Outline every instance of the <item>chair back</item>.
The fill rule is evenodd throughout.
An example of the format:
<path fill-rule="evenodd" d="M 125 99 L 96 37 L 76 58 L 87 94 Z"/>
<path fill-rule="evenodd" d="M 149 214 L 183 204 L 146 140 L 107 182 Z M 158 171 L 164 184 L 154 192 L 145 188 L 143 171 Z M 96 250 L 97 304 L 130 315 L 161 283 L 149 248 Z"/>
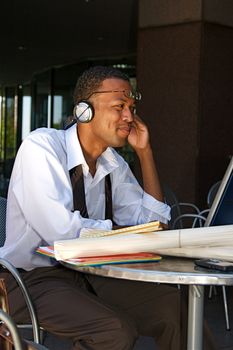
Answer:
<path fill-rule="evenodd" d="M 7 199 L 3 197 L 0 197 L 0 247 L 4 245 L 5 240 L 6 236 L 6 213 Z"/>
<path fill-rule="evenodd" d="M 222 181 L 217 181 L 219 182 L 214 183 L 209 190 L 207 196 L 207 202 L 208 208 L 210 208 L 214 200 L 220 186 L 221 182 Z"/>
<path fill-rule="evenodd" d="M 181 215 L 181 210 L 179 204 L 179 202 L 175 194 L 171 188 L 168 185 L 164 184 L 163 185 L 163 190 L 165 202 L 171 207 L 171 219 L 169 223 L 169 227 L 171 228 L 175 219 L 179 216 Z"/>

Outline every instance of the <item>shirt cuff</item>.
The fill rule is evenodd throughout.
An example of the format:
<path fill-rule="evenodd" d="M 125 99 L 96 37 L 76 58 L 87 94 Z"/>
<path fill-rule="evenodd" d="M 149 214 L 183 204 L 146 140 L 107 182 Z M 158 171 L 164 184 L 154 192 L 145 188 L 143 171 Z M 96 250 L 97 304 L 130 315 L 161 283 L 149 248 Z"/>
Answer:
<path fill-rule="evenodd" d="M 148 209 L 148 215 L 151 217 L 148 217 L 148 221 L 158 220 L 166 224 L 171 218 L 171 210 L 170 206 L 163 202 L 157 200 L 146 192 L 144 192 L 143 195 L 142 204 L 145 209 Z"/>

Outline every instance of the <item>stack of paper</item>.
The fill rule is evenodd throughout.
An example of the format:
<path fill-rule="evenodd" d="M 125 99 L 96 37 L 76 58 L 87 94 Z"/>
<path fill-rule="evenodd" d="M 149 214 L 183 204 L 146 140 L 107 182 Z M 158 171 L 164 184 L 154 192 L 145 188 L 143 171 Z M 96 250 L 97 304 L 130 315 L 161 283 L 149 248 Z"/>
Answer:
<path fill-rule="evenodd" d="M 70 240 L 56 241 L 54 245 L 55 256 L 57 260 L 61 260 L 79 257 L 104 256 L 120 254 L 129 254 L 141 252 L 147 252 L 168 255 L 194 257 L 203 257 L 225 258 L 228 251 L 228 260 L 233 261 L 233 237 L 233 225 L 223 225 L 225 226 L 205 227 L 188 229 L 156 231 L 144 234 L 130 233 L 106 235 L 95 238 L 79 238 Z"/>
<path fill-rule="evenodd" d="M 107 264 L 133 263 L 150 262 L 157 262 L 161 260 L 161 258 L 159 255 L 151 253 L 137 253 L 135 254 L 124 254 L 116 255 L 87 257 L 67 259 L 63 261 L 70 263 L 68 264 L 70 264 L 78 266 L 93 266 Z M 38 247 L 37 252 L 43 255 L 50 257 L 55 258 L 54 250 L 52 246 L 49 246 L 45 247 Z"/>

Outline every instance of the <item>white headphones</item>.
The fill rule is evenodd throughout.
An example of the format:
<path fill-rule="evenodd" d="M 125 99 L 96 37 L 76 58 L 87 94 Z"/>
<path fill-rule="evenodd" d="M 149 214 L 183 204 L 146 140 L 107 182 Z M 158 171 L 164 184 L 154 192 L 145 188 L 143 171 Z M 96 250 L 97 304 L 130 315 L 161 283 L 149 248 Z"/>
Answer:
<path fill-rule="evenodd" d="M 94 115 L 94 109 L 90 102 L 86 101 L 82 100 L 84 101 L 81 101 L 74 107 L 73 114 L 77 122 L 86 123 L 90 122 L 93 119 Z"/>

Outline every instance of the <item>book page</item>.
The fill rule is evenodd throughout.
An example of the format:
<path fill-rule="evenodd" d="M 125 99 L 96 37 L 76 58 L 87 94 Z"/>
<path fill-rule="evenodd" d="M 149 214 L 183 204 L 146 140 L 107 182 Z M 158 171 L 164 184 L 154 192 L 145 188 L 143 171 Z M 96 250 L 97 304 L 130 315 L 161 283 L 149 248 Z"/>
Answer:
<path fill-rule="evenodd" d="M 82 229 L 80 233 L 80 238 L 95 238 L 114 235 L 123 234 L 133 233 L 137 234 L 153 232 L 156 231 L 164 229 L 159 221 L 155 221 L 149 223 L 132 226 L 122 228 L 114 230 L 102 230 L 87 228 Z"/>

